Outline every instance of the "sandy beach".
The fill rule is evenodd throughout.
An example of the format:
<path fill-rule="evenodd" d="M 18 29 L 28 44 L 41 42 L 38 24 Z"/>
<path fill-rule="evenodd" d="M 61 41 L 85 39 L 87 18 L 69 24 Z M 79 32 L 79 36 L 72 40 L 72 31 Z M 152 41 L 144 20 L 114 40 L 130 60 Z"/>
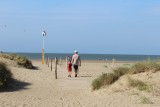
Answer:
<path fill-rule="evenodd" d="M 109 87 L 105 87 L 97 91 L 93 91 L 91 86 L 92 80 L 96 78 L 104 73 L 111 72 L 113 68 L 120 66 L 129 66 L 133 64 L 128 62 L 118 62 L 113 65 L 111 62 L 99 61 L 82 61 L 82 65 L 79 69 L 79 73 L 77 78 L 74 77 L 74 73 L 72 71 L 72 77 L 70 78 L 66 75 L 68 75 L 65 61 L 58 65 L 58 80 L 55 79 L 54 64 L 53 65 L 53 72 L 46 64 L 42 65 L 40 60 L 32 60 L 33 65 L 38 68 L 34 70 L 17 67 L 15 63 L 10 61 L 8 62 L 5 60 L 12 72 L 13 76 L 16 80 L 16 86 L 11 90 L 0 93 L 0 106 L 3 107 L 160 107 L 160 91 L 159 89 L 160 85 L 156 85 L 154 93 L 148 93 L 144 92 L 140 93 L 134 89 L 130 89 L 126 84 L 125 75 L 119 80 Z M 160 78 L 159 80 L 160 73 L 157 72 L 152 74 L 142 73 L 134 76 L 134 78 L 138 78 L 142 79 L 146 81 L 150 81 L 151 83 L 156 84 L 160 83 Z M 150 98 L 153 104 L 142 104 L 140 101 L 141 96 L 145 96 L 144 95 Z M 146 75 L 150 75 L 149 77 Z"/>

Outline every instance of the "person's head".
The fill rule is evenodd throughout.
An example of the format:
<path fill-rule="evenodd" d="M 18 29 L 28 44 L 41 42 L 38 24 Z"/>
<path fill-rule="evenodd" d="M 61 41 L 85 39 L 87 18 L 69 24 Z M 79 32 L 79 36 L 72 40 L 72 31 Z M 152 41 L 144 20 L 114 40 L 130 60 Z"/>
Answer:
<path fill-rule="evenodd" d="M 78 51 L 76 50 L 73 52 L 76 54 L 78 54 Z"/>

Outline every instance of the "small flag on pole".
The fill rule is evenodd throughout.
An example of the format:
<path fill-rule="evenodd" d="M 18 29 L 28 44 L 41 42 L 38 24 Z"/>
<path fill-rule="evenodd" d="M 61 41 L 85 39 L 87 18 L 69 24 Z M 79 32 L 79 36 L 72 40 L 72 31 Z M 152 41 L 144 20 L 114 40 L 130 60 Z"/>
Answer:
<path fill-rule="evenodd" d="M 42 33 L 43 36 L 46 36 L 46 32 L 44 30 Z"/>

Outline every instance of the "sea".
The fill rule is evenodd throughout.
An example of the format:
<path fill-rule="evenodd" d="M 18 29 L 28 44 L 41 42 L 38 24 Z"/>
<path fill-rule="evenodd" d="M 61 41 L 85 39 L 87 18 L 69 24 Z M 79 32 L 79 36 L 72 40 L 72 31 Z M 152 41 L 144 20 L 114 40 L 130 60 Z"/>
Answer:
<path fill-rule="evenodd" d="M 160 55 L 135 55 L 119 54 L 79 54 L 81 58 L 81 60 L 101 60 L 110 61 L 114 59 L 114 60 L 119 61 L 142 61 L 150 59 L 151 60 L 160 60 Z M 53 58 L 57 57 L 59 59 L 65 60 L 66 58 L 66 56 L 68 56 L 72 57 L 73 53 L 45 53 L 45 58 Z M 42 57 L 42 53 L 15 53 L 22 56 L 26 56 L 28 58 L 32 60 L 40 60 Z"/>

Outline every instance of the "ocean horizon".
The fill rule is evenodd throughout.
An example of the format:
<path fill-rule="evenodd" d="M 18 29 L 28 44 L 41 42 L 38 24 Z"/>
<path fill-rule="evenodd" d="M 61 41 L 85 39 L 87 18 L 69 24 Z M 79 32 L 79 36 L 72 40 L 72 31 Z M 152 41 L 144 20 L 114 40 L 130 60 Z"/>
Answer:
<path fill-rule="evenodd" d="M 149 59 L 154 60 L 158 60 L 160 59 L 160 55 L 137 55 L 121 54 L 79 54 L 81 58 L 81 60 L 106 60 L 110 61 L 114 59 L 117 61 L 143 61 Z M 57 57 L 58 59 L 62 58 L 60 59 L 64 60 L 66 59 L 66 56 L 68 56 L 72 57 L 73 53 L 45 53 L 45 60 L 48 57 L 53 58 Z M 22 53 L 16 52 L 18 53 L 14 53 L 19 55 L 21 56 L 25 56 L 30 59 L 33 60 L 41 60 L 42 56 L 42 53 Z"/>

